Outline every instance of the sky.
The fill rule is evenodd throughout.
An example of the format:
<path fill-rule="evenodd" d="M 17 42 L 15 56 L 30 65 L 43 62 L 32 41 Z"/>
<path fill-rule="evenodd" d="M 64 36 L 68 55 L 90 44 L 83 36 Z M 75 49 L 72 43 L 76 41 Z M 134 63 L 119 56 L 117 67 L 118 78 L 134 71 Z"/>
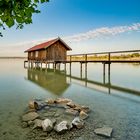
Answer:
<path fill-rule="evenodd" d="M 3 31 L 1 30 L 4 36 L 0 38 L 0 56 L 25 56 L 28 55 L 24 53 L 25 50 L 36 45 L 40 43 L 45 42 L 50 39 L 57 38 L 58 36 L 64 40 L 73 50 L 68 54 L 89 53 L 93 52 L 116 51 L 125 50 L 140 49 L 140 10 L 139 6 L 140 4 L 140 0 L 50 0 L 49 3 L 39 5 L 39 9 L 41 10 L 41 13 L 33 15 L 33 24 L 27 25 L 21 30 L 16 30 L 16 26 L 9 29 L 7 28 Z"/>

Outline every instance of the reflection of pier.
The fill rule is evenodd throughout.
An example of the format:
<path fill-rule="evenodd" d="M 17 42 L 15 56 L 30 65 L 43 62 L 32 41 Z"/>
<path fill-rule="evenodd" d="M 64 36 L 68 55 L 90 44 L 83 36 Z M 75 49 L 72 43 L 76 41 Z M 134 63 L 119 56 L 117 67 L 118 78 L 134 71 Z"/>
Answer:
<path fill-rule="evenodd" d="M 110 83 L 110 67 L 112 63 L 136 63 L 140 64 L 140 55 L 136 58 L 122 58 L 124 59 L 117 58 L 115 59 L 116 54 L 122 54 L 119 56 L 125 56 L 126 53 L 133 54 L 139 54 L 140 50 L 131 50 L 129 51 L 123 51 L 107 52 L 95 53 L 81 54 L 69 55 L 67 56 L 67 60 L 55 60 L 51 61 L 43 60 L 32 60 L 24 61 L 24 67 L 27 67 L 26 63 L 28 62 L 28 68 L 38 68 L 38 67 L 42 68 L 42 65 L 44 62 L 46 69 L 49 68 L 51 63 L 55 72 L 56 69 L 60 69 L 60 65 L 63 64 L 64 64 L 64 68 L 66 72 L 66 68 L 67 64 L 69 64 L 70 70 L 70 76 L 71 74 L 71 69 L 72 63 L 80 63 L 80 73 L 82 78 L 83 63 L 85 66 L 85 73 L 86 75 L 87 68 L 87 64 L 90 63 L 102 63 L 103 65 L 103 71 L 104 79 L 103 80 L 105 84 L 105 76 L 106 72 L 105 69 L 107 65 L 108 67 L 108 83 Z"/>
<path fill-rule="evenodd" d="M 81 73 L 80 77 L 72 76 L 71 74 L 67 74 L 61 71 L 55 71 L 55 73 L 53 69 L 48 69 L 47 71 L 44 69 L 28 69 L 27 72 L 27 79 L 38 85 L 51 92 L 57 95 L 61 95 L 69 86 L 68 82 L 67 81 L 69 78 L 70 82 L 73 82 L 80 83 L 80 84 L 85 86 L 88 87 L 98 90 L 104 91 L 109 90 L 107 91 L 110 95 L 112 89 L 117 91 L 124 92 L 137 95 L 140 95 L 140 91 L 124 87 L 112 84 L 111 83 L 110 75 L 110 71 L 108 71 L 108 76 L 105 76 L 105 71 L 103 71 L 103 81 L 101 82 L 93 80 L 88 79 L 87 74 L 87 70 L 85 70 L 85 77 L 81 77 L 82 73 Z M 106 78 L 108 79 L 106 81 L 105 77 Z M 109 70 L 110 66 L 109 68 L 108 66 L 108 70 Z"/>
<path fill-rule="evenodd" d="M 133 94 L 140 95 L 140 91 L 135 90 L 124 87 L 119 86 L 110 84 L 111 83 L 105 83 L 107 84 L 104 83 L 92 80 L 90 80 L 86 79 L 73 76 L 68 75 L 66 76 L 70 78 L 70 81 L 72 81 L 72 79 L 75 80 L 77 80 L 81 82 L 81 84 L 87 86 L 88 84 L 92 85 L 90 84 L 97 86 L 99 86 L 100 89 L 101 87 L 104 88 L 108 89 L 108 93 L 110 93 L 111 88 L 113 90 L 122 91 L 120 92 L 125 92 Z"/>

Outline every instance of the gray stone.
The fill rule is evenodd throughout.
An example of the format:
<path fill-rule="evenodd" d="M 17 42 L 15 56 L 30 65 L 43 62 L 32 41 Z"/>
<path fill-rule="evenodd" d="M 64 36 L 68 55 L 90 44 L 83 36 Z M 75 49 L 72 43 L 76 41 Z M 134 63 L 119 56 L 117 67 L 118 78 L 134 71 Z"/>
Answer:
<path fill-rule="evenodd" d="M 38 109 L 39 107 L 37 102 L 33 101 L 29 101 L 28 107 L 30 108 L 28 109 Z"/>
<path fill-rule="evenodd" d="M 56 125 L 54 129 L 56 130 L 54 131 L 57 131 L 59 133 L 64 133 L 67 129 L 68 131 L 68 122 L 67 121 L 63 121 L 61 122 L 57 125 Z"/>
<path fill-rule="evenodd" d="M 45 131 L 50 132 L 53 128 L 53 124 L 51 120 L 47 119 L 46 118 L 43 122 L 42 120 L 41 126 L 42 124 L 43 131 Z"/>
<path fill-rule="evenodd" d="M 90 112 L 90 108 L 86 106 L 81 106 L 81 111 L 84 111 L 86 113 Z"/>
<path fill-rule="evenodd" d="M 82 120 L 78 117 L 74 118 L 74 120 L 72 121 L 72 125 L 79 129 L 84 127 L 84 123 L 83 120 Z"/>
<path fill-rule="evenodd" d="M 72 122 L 68 122 L 68 125 L 67 126 L 70 131 L 73 127 Z"/>
<path fill-rule="evenodd" d="M 25 112 L 26 114 L 32 112 L 36 112 L 36 110 L 34 109 L 29 109 Z"/>
<path fill-rule="evenodd" d="M 34 120 L 39 117 L 38 113 L 34 112 L 30 112 L 22 116 L 22 120 L 25 121 L 30 121 Z"/>
<path fill-rule="evenodd" d="M 43 114 L 45 117 L 53 117 L 55 114 L 55 112 L 50 111 L 49 113 L 49 111 Z"/>
<path fill-rule="evenodd" d="M 54 99 L 49 99 L 45 101 L 47 104 L 55 104 L 56 100 Z"/>
<path fill-rule="evenodd" d="M 72 108 L 76 107 L 76 105 L 72 102 L 68 102 L 67 105 L 68 106 Z"/>
<path fill-rule="evenodd" d="M 42 120 L 38 119 L 34 120 L 34 127 L 32 128 L 41 128 L 42 126 Z"/>
<path fill-rule="evenodd" d="M 99 128 L 94 130 L 95 134 L 101 135 L 107 137 L 111 137 L 111 136 L 113 129 L 109 127 L 101 127 L 103 128 Z"/>
<path fill-rule="evenodd" d="M 22 122 L 22 128 L 27 128 L 28 126 L 27 122 Z"/>
<path fill-rule="evenodd" d="M 74 109 L 75 110 L 79 111 L 80 113 L 81 109 L 81 106 L 77 104 L 76 105 Z"/>
<path fill-rule="evenodd" d="M 72 100 L 65 98 L 59 98 L 55 101 L 58 103 L 63 104 L 67 104 L 68 102 L 72 102 Z"/>
<path fill-rule="evenodd" d="M 61 115 L 57 113 L 53 116 L 55 117 L 59 117 Z"/>
<path fill-rule="evenodd" d="M 71 108 L 72 109 L 66 109 L 65 113 L 68 114 L 74 115 L 74 116 L 78 115 L 78 111 Z"/>
<path fill-rule="evenodd" d="M 51 108 L 49 106 L 45 106 L 44 108 L 45 110 L 49 110 Z"/>
<path fill-rule="evenodd" d="M 57 121 L 55 120 L 57 119 L 51 119 L 53 126 L 55 125 Z"/>
<path fill-rule="evenodd" d="M 87 118 L 88 118 L 88 114 L 87 114 L 83 111 L 81 111 L 79 115 L 81 120 L 82 118 L 83 120 Z"/>
<path fill-rule="evenodd" d="M 28 121 L 28 124 L 30 127 L 34 126 L 34 121 Z"/>

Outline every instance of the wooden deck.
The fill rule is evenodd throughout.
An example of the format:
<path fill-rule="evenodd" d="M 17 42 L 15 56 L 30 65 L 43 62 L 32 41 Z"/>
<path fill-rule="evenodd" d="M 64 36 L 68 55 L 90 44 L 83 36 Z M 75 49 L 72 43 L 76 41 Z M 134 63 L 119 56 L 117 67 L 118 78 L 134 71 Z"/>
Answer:
<path fill-rule="evenodd" d="M 127 51 L 122 51 L 106 52 L 95 53 L 79 54 L 67 55 L 67 60 L 48 60 L 48 58 L 44 59 L 36 59 L 32 60 L 28 59 L 29 60 L 24 61 L 24 68 L 27 62 L 29 66 L 33 66 L 34 63 L 35 65 L 35 67 L 40 65 L 42 68 L 42 63 L 45 63 L 46 65 L 46 69 L 48 64 L 49 65 L 51 62 L 54 66 L 53 67 L 55 68 L 62 63 L 66 65 L 68 63 L 70 64 L 70 68 L 72 63 L 80 63 L 82 68 L 82 64 L 85 63 L 85 67 L 87 67 L 87 63 L 102 63 L 103 65 L 108 64 L 110 65 L 112 63 L 140 63 L 140 54 L 140 50 L 131 50 Z M 139 55 L 138 57 L 134 57 L 130 58 L 132 57 L 125 58 L 126 53 L 133 54 L 137 54 Z M 121 57 L 117 59 L 114 59 L 114 57 L 117 53 L 117 56 L 119 56 Z M 121 58 L 123 56 L 124 58 Z M 92 59 L 91 57 L 92 55 Z M 102 56 L 104 57 L 101 57 Z"/>
<path fill-rule="evenodd" d="M 85 60 L 87 61 L 81 60 L 77 60 L 69 61 L 71 60 L 67 61 L 53 61 L 53 63 L 104 63 L 108 64 L 115 63 L 140 63 L 140 60 Z"/>

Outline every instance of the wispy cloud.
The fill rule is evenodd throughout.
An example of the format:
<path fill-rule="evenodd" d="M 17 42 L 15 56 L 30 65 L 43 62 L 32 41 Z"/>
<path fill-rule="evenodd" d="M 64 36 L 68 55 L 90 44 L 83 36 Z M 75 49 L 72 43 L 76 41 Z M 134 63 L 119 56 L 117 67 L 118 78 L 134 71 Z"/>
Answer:
<path fill-rule="evenodd" d="M 101 37 L 112 36 L 116 36 L 114 35 L 121 34 L 127 32 L 136 31 L 140 31 L 140 23 L 134 23 L 128 26 L 120 26 L 110 27 L 112 28 L 108 27 L 104 27 L 91 30 L 87 32 L 74 35 L 66 37 L 63 38 L 69 42 L 78 42 L 86 40 L 93 39 Z"/>
<path fill-rule="evenodd" d="M 41 39 L 28 41 L 20 42 L 12 44 L 8 44 L 6 45 L 7 47 L 12 46 L 18 46 L 16 47 L 20 46 L 24 46 L 23 47 L 25 46 L 25 48 L 31 46 L 33 46 L 46 41 L 54 38 L 48 38 L 46 39 Z"/>
<path fill-rule="evenodd" d="M 7 55 L 11 56 L 20 55 L 21 56 L 26 54 L 22 53 L 29 48 L 34 46 L 35 45 L 40 44 L 38 43 L 42 43 L 48 40 L 52 39 L 53 38 L 49 38 L 47 39 L 41 39 L 37 40 L 27 41 L 16 43 L 10 44 L 0 45 L 0 56 Z"/>
<path fill-rule="evenodd" d="M 65 43 L 79 42 L 92 39 L 108 37 L 109 36 L 114 36 L 118 34 L 127 33 L 127 32 L 138 31 L 139 33 L 140 29 L 140 23 L 133 23 L 133 24 L 125 26 L 106 27 L 103 27 L 95 29 L 82 33 L 77 34 L 70 36 L 63 36 L 62 39 L 65 39 L 63 40 L 67 42 Z M 14 55 L 16 51 L 17 54 L 23 54 L 24 51 L 29 48 L 37 44 L 42 43 L 50 39 L 53 39 L 51 38 L 46 38 L 48 39 L 43 39 L 28 41 L 16 43 L 14 44 L 10 44 L 0 45 L 0 55 L 3 55 L 5 51 L 6 52 L 9 52 L 10 55 L 13 51 L 13 53 Z"/>

